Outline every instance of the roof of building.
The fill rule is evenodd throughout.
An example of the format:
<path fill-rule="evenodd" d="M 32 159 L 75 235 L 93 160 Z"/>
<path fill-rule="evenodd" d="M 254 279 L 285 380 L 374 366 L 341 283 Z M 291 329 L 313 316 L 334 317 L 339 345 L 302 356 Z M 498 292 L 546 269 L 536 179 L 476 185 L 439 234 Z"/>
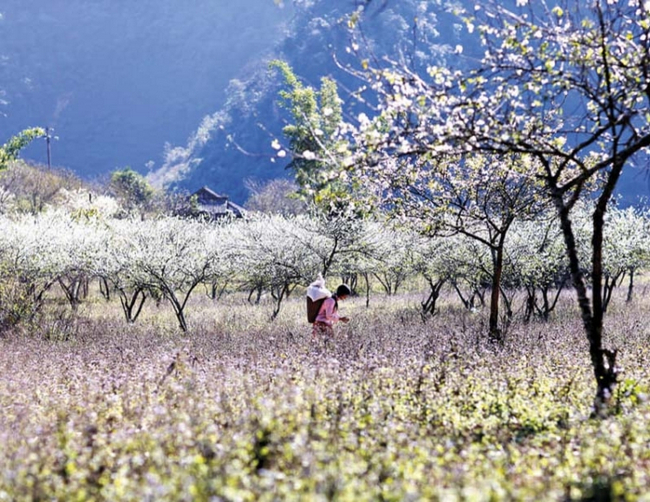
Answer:
<path fill-rule="evenodd" d="M 230 214 L 234 215 L 236 217 L 243 217 L 246 211 L 243 207 L 233 202 L 229 201 L 227 196 L 221 195 L 218 194 L 206 186 L 204 186 L 192 195 L 197 197 L 197 207 L 200 212 L 204 213 L 216 218 Z"/>

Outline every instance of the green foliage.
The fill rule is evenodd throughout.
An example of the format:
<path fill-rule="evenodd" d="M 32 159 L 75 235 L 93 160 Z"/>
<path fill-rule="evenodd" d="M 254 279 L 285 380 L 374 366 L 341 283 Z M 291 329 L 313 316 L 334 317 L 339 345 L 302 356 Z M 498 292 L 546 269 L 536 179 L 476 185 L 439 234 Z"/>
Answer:
<path fill-rule="evenodd" d="M 5 144 L 0 147 L 0 170 L 8 168 L 9 163 L 17 159 L 20 151 L 35 139 L 41 137 L 45 136 L 45 129 L 38 127 L 27 129 L 9 139 Z"/>
<path fill-rule="evenodd" d="M 126 169 L 114 171 L 111 175 L 110 184 L 110 188 L 113 192 L 121 201 L 127 214 L 131 214 L 138 209 L 142 210 L 147 208 L 147 207 L 153 199 L 155 192 L 154 190 L 143 176 L 127 166 Z"/>
<path fill-rule="evenodd" d="M 342 119 L 342 101 L 339 97 L 336 82 L 327 77 L 321 78 L 321 86 L 319 90 L 303 85 L 286 62 L 275 60 L 269 66 L 280 71 L 288 88 L 280 92 L 283 106 L 289 110 L 293 122 L 284 127 L 283 131 L 288 140 L 293 157 L 288 167 L 294 171 L 300 194 L 307 200 L 321 207 L 328 207 L 347 198 L 349 191 L 345 178 L 341 178 L 342 156 L 347 150 L 347 145 L 338 134 Z M 281 148 L 278 142 L 273 144 L 277 149 Z"/>

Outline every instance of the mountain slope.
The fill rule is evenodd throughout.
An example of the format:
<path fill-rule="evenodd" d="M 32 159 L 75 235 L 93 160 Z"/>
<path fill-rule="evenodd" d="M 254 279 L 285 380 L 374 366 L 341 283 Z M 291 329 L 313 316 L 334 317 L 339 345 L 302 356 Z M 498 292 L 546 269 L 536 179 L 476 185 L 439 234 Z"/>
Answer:
<path fill-rule="evenodd" d="M 182 3 L 175 0 L 92 0 L 5 0 L 0 5 L 0 101 L 0 130 L 4 136 L 31 125 L 52 126 L 60 139 L 53 144 L 53 159 L 55 164 L 71 168 L 84 177 L 91 177 L 125 165 L 144 172 L 147 161 L 159 162 L 165 143 L 181 144 L 205 115 L 224 103 L 226 85 L 254 55 L 258 55 L 274 44 L 291 14 L 291 8 L 280 9 L 270 0 L 240 0 L 236 2 L 197 0 Z M 28 158 L 44 161 L 45 148 L 40 141 L 24 154 Z"/>
<path fill-rule="evenodd" d="M 221 110 L 206 118 L 186 146 L 168 150 L 164 165 L 149 175 L 155 184 L 193 189 L 207 184 L 217 191 L 227 193 L 237 202 L 243 202 L 248 194 L 244 185 L 245 178 L 265 180 L 289 175 L 280 163 L 273 161 L 272 138 L 280 138 L 288 114 L 278 106 L 278 93 L 283 83 L 280 75 L 267 69 L 268 58 L 251 66 L 249 75 L 231 82 L 227 91 L 228 100 Z M 348 114 L 355 114 L 360 106 L 354 99 L 346 99 L 346 92 L 356 90 L 359 84 L 342 66 L 359 67 L 359 58 L 350 52 L 351 43 L 347 17 L 354 9 L 353 2 L 343 0 L 336 2 L 322 0 L 314 2 L 295 2 L 296 14 L 284 40 L 276 46 L 273 57 L 286 60 L 306 84 L 317 86 L 324 75 L 336 78 Z M 453 54 L 451 43 L 458 39 L 452 23 L 439 21 L 441 17 L 451 18 L 444 10 L 441 2 L 404 1 L 369 10 L 363 25 L 366 49 L 423 68 Z M 412 20 L 418 17 L 418 30 L 413 44 Z"/>

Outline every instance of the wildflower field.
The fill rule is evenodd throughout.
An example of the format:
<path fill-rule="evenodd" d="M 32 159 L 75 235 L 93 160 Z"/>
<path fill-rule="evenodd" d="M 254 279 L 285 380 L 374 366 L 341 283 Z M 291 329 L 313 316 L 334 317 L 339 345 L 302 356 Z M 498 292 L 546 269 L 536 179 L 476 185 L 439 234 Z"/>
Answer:
<path fill-rule="evenodd" d="M 608 345 L 618 348 L 623 375 L 610 417 L 590 418 L 594 384 L 586 343 L 569 290 L 549 322 L 519 322 L 516 314 L 500 349 L 486 342 L 484 313 L 462 310 L 449 294 L 441 299 L 440 314 L 424 323 L 419 313 L 420 295 L 374 296 L 367 308 L 364 299 L 354 297 L 340 307 L 354 319 L 330 341 L 313 340 L 304 318 L 302 297 L 290 298 L 277 320 L 269 322 L 269 307 L 229 296 L 216 303 L 203 295 L 194 298 L 192 330 L 182 333 L 167 308 L 150 309 L 138 324 L 124 325 L 119 305 L 99 299 L 86 303 L 74 317 L 53 316 L 37 329 L 6 332 L 0 342 L 0 501 L 45 500 L 207 500 L 222 501 L 285 500 L 646 500 L 650 499 L 650 403 L 646 397 L 648 385 L 650 299 L 642 286 L 632 303 L 616 296 L 606 319 Z"/>

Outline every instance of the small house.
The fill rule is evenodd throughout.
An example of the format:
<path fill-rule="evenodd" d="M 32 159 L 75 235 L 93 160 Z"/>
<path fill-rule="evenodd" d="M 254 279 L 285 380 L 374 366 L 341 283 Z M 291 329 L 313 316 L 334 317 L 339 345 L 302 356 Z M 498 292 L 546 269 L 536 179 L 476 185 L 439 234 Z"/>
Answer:
<path fill-rule="evenodd" d="M 227 196 L 218 194 L 205 186 L 191 195 L 196 199 L 196 209 L 198 214 L 213 220 L 228 216 L 239 218 L 243 218 L 246 211 L 243 207 L 229 200 Z"/>

